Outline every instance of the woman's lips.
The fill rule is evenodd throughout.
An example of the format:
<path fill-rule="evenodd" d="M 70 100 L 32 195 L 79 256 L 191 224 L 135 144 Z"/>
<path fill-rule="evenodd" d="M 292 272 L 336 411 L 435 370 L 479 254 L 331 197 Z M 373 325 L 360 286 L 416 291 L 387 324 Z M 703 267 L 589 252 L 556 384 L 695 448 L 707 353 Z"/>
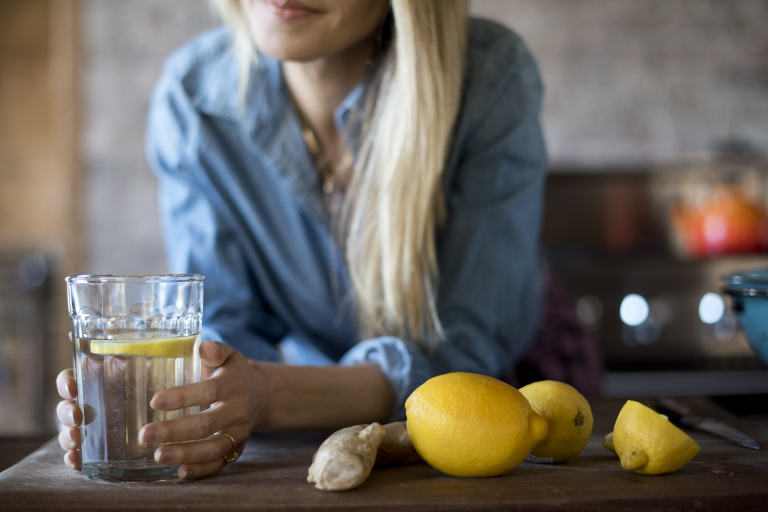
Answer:
<path fill-rule="evenodd" d="M 323 13 L 321 11 L 311 8 L 295 0 L 264 0 L 265 7 L 273 16 L 285 20 L 290 20 L 303 18 Z"/>

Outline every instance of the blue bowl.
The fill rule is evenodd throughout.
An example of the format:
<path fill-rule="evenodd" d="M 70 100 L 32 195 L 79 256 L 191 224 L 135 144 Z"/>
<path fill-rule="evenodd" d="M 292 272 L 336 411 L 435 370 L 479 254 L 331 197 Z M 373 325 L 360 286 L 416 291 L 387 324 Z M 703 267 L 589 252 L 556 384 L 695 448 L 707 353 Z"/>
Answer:
<path fill-rule="evenodd" d="M 731 296 L 733 300 L 733 309 L 744 332 L 753 349 L 766 365 L 768 365 L 768 269 L 760 269 L 730 274 L 723 277 L 724 285 L 724 292 Z"/>

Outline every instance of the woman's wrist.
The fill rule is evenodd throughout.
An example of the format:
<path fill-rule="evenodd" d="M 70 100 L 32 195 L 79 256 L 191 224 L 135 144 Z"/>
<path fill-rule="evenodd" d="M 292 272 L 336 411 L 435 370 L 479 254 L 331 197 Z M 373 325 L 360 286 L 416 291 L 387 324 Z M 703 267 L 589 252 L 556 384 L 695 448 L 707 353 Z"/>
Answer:
<path fill-rule="evenodd" d="M 279 377 L 273 369 L 274 364 L 266 363 L 259 361 L 249 359 L 248 362 L 255 374 L 258 384 L 254 392 L 262 395 L 256 398 L 261 401 L 262 406 L 253 419 L 253 432 L 279 430 L 280 428 L 275 419 L 275 408 L 273 404 L 277 402 L 275 399 L 277 385 L 276 381 Z"/>
<path fill-rule="evenodd" d="M 385 422 L 390 415 L 395 402 L 395 396 L 386 378 L 378 365 L 372 363 L 352 366 L 292 366 L 283 364 L 249 361 L 263 383 L 262 388 L 265 392 L 263 418 L 254 426 L 255 430 L 272 430 L 312 428 L 340 428 L 351 425 L 376 421 Z"/>

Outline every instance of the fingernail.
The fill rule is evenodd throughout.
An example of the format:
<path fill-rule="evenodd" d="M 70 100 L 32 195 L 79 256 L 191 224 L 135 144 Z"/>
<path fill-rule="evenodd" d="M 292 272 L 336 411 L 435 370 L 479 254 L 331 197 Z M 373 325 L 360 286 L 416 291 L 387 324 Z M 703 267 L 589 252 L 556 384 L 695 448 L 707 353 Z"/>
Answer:
<path fill-rule="evenodd" d="M 74 416 L 72 408 L 67 408 L 65 412 L 65 417 L 70 426 L 75 426 L 75 423 Z"/>
<path fill-rule="evenodd" d="M 166 397 L 162 396 L 155 396 L 150 403 L 150 406 L 154 409 L 158 410 L 159 409 L 164 409 L 168 404 L 168 400 Z"/>
<path fill-rule="evenodd" d="M 186 479 L 187 474 L 187 470 L 181 467 L 178 474 L 180 479 Z"/>
<path fill-rule="evenodd" d="M 69 432 L 69 438 L 73 445 L 78 441 L 79 441 L 79 432 L 71 430 Z"/>
<path fill-rule="evenodd" d="M 140 432 L 140 438 L 142 442 L 149 444 L 155 442 L 157 438 L 157 431 L 154 429 L 147 429 L 145 426 Z"/>
<path fill-rule="evenodd" d="M 214 346 L 218 353 L 221 354 L 221 350 L 218 343 L 215 342 L 211 340 L 205 340 L 205 342 L 210 344 Z"/>
<path fill-rule="evenodd" d="M 160 451 L 160 453 L 156 453 L 155 458 L 156 462 L 160 464 L 168 464 L 171 462 L 172 458 L 172 453 L 168 450 L 164 450 L 166 451 Z"/>

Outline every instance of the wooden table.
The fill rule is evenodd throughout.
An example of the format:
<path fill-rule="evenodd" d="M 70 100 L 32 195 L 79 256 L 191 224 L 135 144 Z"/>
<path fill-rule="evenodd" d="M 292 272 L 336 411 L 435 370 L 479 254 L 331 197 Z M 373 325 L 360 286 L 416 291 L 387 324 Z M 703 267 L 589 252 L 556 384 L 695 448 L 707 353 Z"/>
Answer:
<path fill-rule="evenodd" d="M 576 458 L 562 464 L 542 465 L 525 462 L 503 476 L 483 479 L 466 479 L 447 476 L 424 464 L 376 469 L 360 488 L 345 492 L 322 492 L 305 481 L 313 452 L 328 433 L 281 433 L 253 436 L 240 460 L 226 468 L 217 476 L 194 482 L 138 484 L 114 484 L 91 481 L 81 473 L 67 470 L 62 463 L 63 452 L 53 440 L 16 465 L 0 474 L 0 510 L 167 510 L 177 508 L 192 510 L 303 510 L 312 511 L 395 510 L 399 512 L 422 510 L 554 510 L 562 511 L 709 510 L 768 511 L 768 421 L 741 421 L 703 400 L 687 400 L 698 411 L 724 418 L 760 442 L 764 449 L 759 451 L 742 448 L 705 433 L 690 432 L 702 448 L 695 459 L 673 474 L 658 476 L 644 476 L 623 470 L 617 458 L 601 446 L 602 436 L 610 430 L 624 401 L 596 400 L 592 404 L 595 420 L 593 435 L 584 451 Z"/>

